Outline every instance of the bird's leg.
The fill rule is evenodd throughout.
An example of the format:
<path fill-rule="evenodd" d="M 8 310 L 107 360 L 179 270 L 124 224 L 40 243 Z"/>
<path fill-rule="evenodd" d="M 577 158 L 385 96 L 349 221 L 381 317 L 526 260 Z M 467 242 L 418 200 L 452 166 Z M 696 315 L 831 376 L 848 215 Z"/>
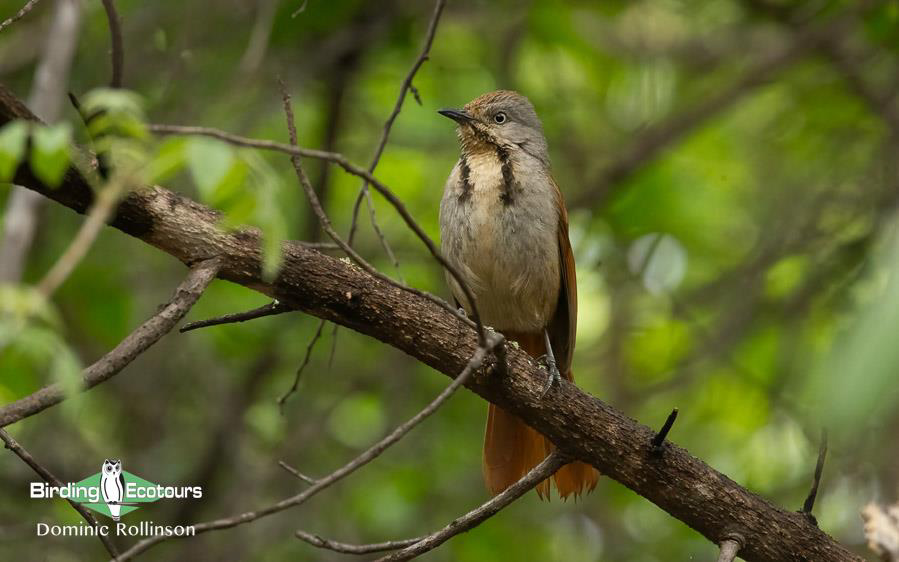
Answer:
<path fill-rule="evenodd" d="M 545 396 L 552 387 L 554 383 L 561 381 L 561 375 L 557 367 L 551 344 L 547 330 L 544 329 L 544 337 L 546 350 L 546 354 L 541 358 L 546 365 L 549 372 L 548 379 L 541 396 Z"/>

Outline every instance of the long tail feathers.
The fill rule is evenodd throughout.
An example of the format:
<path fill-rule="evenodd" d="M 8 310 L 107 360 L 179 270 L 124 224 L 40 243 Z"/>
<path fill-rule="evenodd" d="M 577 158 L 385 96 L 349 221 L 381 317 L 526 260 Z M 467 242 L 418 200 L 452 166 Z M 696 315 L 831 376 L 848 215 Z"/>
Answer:
<path fill-rule="evenodd" d="M 546 457 L 547 453 L 545 438 L 517 417 L 493 404 L 489 404 L 483 459 L 484 480 L 491 495 L 497 495 L 516 482 Z M 550 480 L 545 480 L 536 487 L 538 494 L 542 498 L 548 499 L 550 490 Z"/>
<path fill-rule="evenodd" d="M 544 459 L 553 449 L 551 442 L 516 416 L 493 404 L 489 404 L 483 456 L 483 469 L 486 485 L 491 495 L 497 495 L 513 484 Z M 572 495 L 576 498 L 584 493 L 588 493 L 594 489 L 599 477 L 599 472 L 588 464 L 577 461 L 561 467 L 553 476 L 559 496 L 565 500 Z M 543 355 L 543 337 L 529 334 L 516 334 L 509 336 L 519 343 L 523 349 L 533 356 Z M 539 497 L 547 501 L 550 497 L 550 482 L 546 479 L 536 487 Z M 568 381 L 573 381 L 572 372 L 562 373 Z"/>

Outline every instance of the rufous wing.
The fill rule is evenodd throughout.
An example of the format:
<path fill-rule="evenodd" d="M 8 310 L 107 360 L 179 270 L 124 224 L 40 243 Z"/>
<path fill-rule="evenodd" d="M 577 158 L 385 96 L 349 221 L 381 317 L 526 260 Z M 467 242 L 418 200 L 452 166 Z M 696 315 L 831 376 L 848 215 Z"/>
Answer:
<path fill-rule="evenodd" d="M 558 228 L 558 243 L 561 277 L 560 289 L 556 309 L 548 327 L 549 337 L 559 370 L 568 380 L 572 380 L 570 374 L 576 336 L 577 310 L 577 288 L 575 264 L 568 233 L 568 217 L 563 198 L 555 183 L 560 213 Z"/>
<path fill-rule="evenodd" d="M 568 216 L 561 193 L 556 186 L 560 212 L 558 231 L 558 241 L 561 277 L 560 290 L 556 310 L 548 327 L 549 337 L 560 372 L 569 382 L 574 380 L 571 366 L 576 336 L 577 308 L 577 289 L 575 264 L 568 233 Z M 572 495 L 576 498 L 582 494 L 592 491 L 598 482 L 599 472 L 589 464 L 577 461 L 566 465 L 556 472 L 554 479 L 558 493 L 564 500 Z M 551 450 L 552 446 L 547 439 L 547 448 Z"/>

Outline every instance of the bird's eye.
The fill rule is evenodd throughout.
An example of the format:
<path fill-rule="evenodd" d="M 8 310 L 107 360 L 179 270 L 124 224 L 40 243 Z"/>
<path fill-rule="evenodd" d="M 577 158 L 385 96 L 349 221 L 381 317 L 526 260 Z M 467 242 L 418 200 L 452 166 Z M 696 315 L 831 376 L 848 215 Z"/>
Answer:
<path fill-rule="evenodd" d="M 498 112 L 498 113 L 494 115 L 494 121 L 498 124 L 502 124 L 506 122 L 507 118 L 506 114 L 502 112 Z"/>

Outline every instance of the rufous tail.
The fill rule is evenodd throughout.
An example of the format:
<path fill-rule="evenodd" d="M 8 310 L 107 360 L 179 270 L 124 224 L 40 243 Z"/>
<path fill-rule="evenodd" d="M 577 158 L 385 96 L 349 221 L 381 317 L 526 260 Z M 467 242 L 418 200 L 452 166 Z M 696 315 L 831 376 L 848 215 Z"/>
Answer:
<path fill-rule="evenodd" d="M 488 491 L 493 495 L 497 495 L 516 482 L 544 459 L 553 449 L 552 443 L 518 417 L 493 404 L 489 404 L 483 458 L 483 472 Z M 561 467 L 553 476 L 559 496 L 566 499 L 573 494 L 576 499 L 580 494 L 590 492 L 595 488 L 599 475 L 596 469 L 585 463 L 577 461 Z M 520 347 L 534 357 L 542 356 L 545 348 L 542 334 L 518 334 L 506 333 L 508 338 L 518 342 Z M 550 496 L 550 480 L 545 480 L 536 487 L 540 499 L 548 500 Z M 562 374 L 567 380 L 574 381 L 570 371 Z"/>

